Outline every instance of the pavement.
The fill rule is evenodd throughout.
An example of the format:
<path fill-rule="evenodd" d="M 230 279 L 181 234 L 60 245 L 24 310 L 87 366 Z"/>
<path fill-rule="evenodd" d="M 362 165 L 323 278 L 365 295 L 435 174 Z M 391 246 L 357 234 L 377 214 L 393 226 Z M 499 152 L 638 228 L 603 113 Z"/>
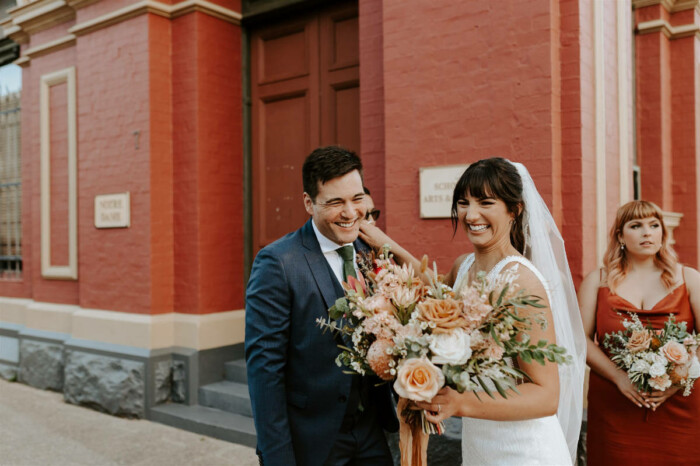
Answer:
<path fill-rule="evenodd" d="M 0 379 L 0 466 L 71 466 L 75 465 L 98 466 L 127 465 L 150 466 L 175 466 L 179 465 L 196 466 L 257 466 L 258 462 L 253 448 L 218 440 L 149 421 L 120 418 L 64 402 L 62 394 L 33 388 L 23 384 L 10 382 Z"/>

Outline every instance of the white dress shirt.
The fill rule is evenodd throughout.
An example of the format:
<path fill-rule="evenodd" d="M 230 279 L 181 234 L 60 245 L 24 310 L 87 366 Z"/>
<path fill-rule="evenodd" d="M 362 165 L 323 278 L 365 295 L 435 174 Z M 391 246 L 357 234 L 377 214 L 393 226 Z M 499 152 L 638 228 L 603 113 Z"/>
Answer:
<path fill-rule="evenodd" d="M 353 247 L 353 258 L 356 253 L 353 243 L 348 243 L 344 245 L 339 245 L 326 237 L 321 233 L 315 224 L 316 223 L 312 220 L 313 229 L 320 246 L 322 253 L 333 271 L 339 283 L 343 283 L 343 259 L 337 251 L 341 246 L 349 245 Z M 359 277 L 358 268 L 355 260 L 353 263 L 357 277 Z"/>

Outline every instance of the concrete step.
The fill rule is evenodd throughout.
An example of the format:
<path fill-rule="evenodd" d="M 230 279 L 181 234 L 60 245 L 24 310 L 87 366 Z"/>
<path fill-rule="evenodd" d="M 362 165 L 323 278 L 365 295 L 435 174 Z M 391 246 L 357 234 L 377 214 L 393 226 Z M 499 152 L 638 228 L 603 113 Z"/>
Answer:
<path fill-rule="evenodd" d="M 198 405 L 191 406 L 174 403 L 167 403 L 155 407 L 150 410 L 149 419 L 156 422 L 189 431 L 227 441 L 252 447 L 256 447 L 256 434 L 252 418 Z"/>
<path fill-rule="evenodd" d="M 225 372 L 225 380 L 238 383 L 247 384 L 247 373 L 246 364 L 244 359 L 238 359 L 240 360 L 229 361 L 224 364 Z"/>
<path fill-rule="evenodd" d="M 232 413 L 250 417 L 252 417 L 252 409 L 247 384 L 228 381 L 222 381 L 200 387 L 198 394 L 198 401 L 200 405 L 218 409 Z"/>

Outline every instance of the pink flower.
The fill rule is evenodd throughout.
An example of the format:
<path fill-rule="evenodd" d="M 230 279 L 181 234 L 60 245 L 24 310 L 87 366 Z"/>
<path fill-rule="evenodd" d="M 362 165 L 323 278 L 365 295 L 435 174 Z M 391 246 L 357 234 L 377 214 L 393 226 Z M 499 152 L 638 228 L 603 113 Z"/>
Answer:
<path fill-rule="evenodd" d="M 379 339 L 391 340 L 394 336 L 395 332 L 401 325 L 392 314 L 381 312 L 364 319 L 363 325 L 365 332 L 376 335 L 375 336 Z"/>
<path fill-rule="evenodd" d="M 656 390 L 663 391 L 670 387 L 672 383 L 668 375 L 664 374 L 664 375 L 656 377 L 649 378 L 649 386 Z"/>
<path fill-rule="evenodd" d="M 485 340 L 486 345 L 484 351 L 484 356 L 488 358 L 496 361 L 500 361 L 503 357 L 504 352 L 504 348 L 499 345 L 493 338 L 490 337 Z"/>
<path fill-rule="evenodd" d="M 371 297 L 366 299 L 362 303 L 362 307 L 366 310 L 374 314 L 381 312 L 391 313 L 395 310 L 389 299 L 385 296 L 381 294 L 376 294 Z"/>
<path fill-rule="evenodd" d="M 485 301 L 487 298 L 482 296 L 475 288 L 469 286 L 463 294 L 462 301 L 464 308 L 464 315 L 469 323 L 469 328 L 475 328 L 479 326 L 492 311 L 493 307 Z"/>
<path fill-rule="evenodd" d="M 668 341 L 660 350 L 663 355 L 671 362 L 678 365 L 682 365 L 686 364 L 689 360 L 689 356 L 685 346 L 675 341 Z"/>
<path fill-rule="evenodd" d="M 391 348 L 394 346 L 392 341 L 385 339 L 377 339 L 370 347 L 367 354 L 367 359 L 368 363 L 372 369 L 381 379 L 388 381 L 394 379 L 390 372 L 391 368 L 390 362 L 394 359 L 392 355 L 387 353 L 387 349 Z"/>

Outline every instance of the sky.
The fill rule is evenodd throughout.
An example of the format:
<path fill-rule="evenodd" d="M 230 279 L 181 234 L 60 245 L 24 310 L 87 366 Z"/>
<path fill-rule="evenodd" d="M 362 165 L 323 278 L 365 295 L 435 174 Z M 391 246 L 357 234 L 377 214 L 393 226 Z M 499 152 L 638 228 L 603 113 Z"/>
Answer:
<path fill-rule="evenodd" d="M 11 92 L 15 92 L 21 89 L 21 69 L 19 66 L 10 64 L 5 66 L 0 67 L 0 96 Z"/>

